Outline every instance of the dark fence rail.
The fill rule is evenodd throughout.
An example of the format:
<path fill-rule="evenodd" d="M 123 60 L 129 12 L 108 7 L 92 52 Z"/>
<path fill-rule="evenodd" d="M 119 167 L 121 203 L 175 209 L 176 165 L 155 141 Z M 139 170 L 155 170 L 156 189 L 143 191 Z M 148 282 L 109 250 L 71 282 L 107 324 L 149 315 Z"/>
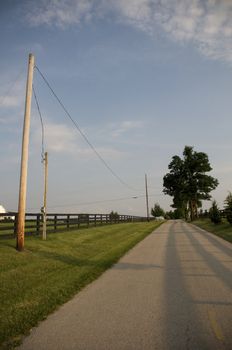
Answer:
<path fill-rule="evenodd" d="M 87 214 L 83 213 L 79 214 L 71 213 L 66 214 L 62 213 L 47 213 L 47 232 L 53 232 L 84 228 L 98 226 L 98 225 L 113 224 L 129 222 L 140 222 L 147 221 L 146 217 L 123 215 L 99 214 Z M 17 214 L 16 212 L 9 212 L 7 213 L 0 213 L 0 238 L 12 237 L 16 236 Z M 42 213 L 26 213 L 25 218 L 25 235 L 37 235 L 41 234 L 43 223 L 43 217 Z"/>

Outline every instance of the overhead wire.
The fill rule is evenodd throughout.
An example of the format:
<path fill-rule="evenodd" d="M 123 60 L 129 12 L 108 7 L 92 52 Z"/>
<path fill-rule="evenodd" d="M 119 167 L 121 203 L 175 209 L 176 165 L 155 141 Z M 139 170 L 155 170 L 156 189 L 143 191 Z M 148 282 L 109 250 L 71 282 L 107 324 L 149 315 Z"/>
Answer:
<path fill-rule="evenodd" d="M 48 208 L 56 208 L 71 207 L 80 206 L 97 204 L 111 202 L 121 201 L 133 199 L 144 198 L 147 196 L 145 195 L 136 195 L 134 196 L 109 199 L 94 201 L 87 202 L 73 203 L 68 204 L 56 205 L 48 206 Z M 158 193 L 160 194 L 153 194 L 149 195 L 149 198 L 152 197 L 162 196 L 164 194 L 162 194 Z M 27 210 L 35 210 L 39 209 L 34 207 L 32 208 L 27 208 Z"/>
<path fill-rule="evenodd" d="M 127 200 L 131 199 L 144 198 L 147 196 L 145 195 L 139 195 L 141 196 L 137 196 L 127 197 L 119 198 L 115 199 L 101 200 L 90 202 L 85 202 L 73 204 L 65 205 L 49 206 L 49 208 L 67 207 L 71 207 L 85 205 L 90 205 L 102 203 L 113 202 Z M 159 196 L 163 195 L 161 194 L 151 195 L 149 197 Z"/>
<path fill-rule="evenodd" d="M 41 141 L 41 151 L 42 163 L 44 160 L 45 149 L 44 142 L 44 137 L 45 139 L 44 134 L 45 134 L 44 131 L 44 125 L 41 112 L 37 96 L 35 90 L 34 85 L 32 85 L 33 93 L 37 108 L 40 119 L 41 127 L 41 136 L 42 140 Z"/>
<path fill-rule="evenodd" d="M 35 68 L 38 72 L 44 81 L 55 98 L 65 113 L 71 121 L 80 134 L 88 145 L 93 151 L 99 159 L 109 171 L 121 184 L 125 186 L 129 189 L 134 191 L 138 190 L 134 188 L 125 182 L 109 165 L 96 149 L 83 132 L 77 122 L 73 119 L 71 115 L 66 108 L 61 100 L 57 95 L 54 90 L 51 86 L 47 79 L 38 67 L 39 66 L 35 65 Z"/>

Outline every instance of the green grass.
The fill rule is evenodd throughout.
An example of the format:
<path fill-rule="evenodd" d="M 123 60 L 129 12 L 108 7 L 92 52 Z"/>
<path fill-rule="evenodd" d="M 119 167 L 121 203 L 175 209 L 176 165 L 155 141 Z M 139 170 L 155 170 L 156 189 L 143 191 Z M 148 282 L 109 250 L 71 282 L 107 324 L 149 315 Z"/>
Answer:
<path fill-rule="evenodd" d="M 9 236 L 14 234 L 14 222 L 12 221 L 8 222 L 2 221 L 0 221 L 0 238 L 5 235 Z M 111 223 L 101 223 L 100 221 L 96 221 L 96 226 L 94 222 L 90 222 L 88 227 L 88 223 L 80 223 L 78 229 L 78 225 L 76 222 L 75 224 L 71 223 L 69 229 L 71 230 L 84 229 L 97 226 L 102 226 Z M 57 230 L 55 231 L 54 228 L 54 221 L 52 220 L 48 220 L 47 223 L 47 232 L 53 232 L 66 231 L 67 229 L 67 223 L 61 224 L 57 225 Z M 25 230 L 26 233 L 30 233 L 35 235 L 37 234 L 36 229 L 36 220 L 32 220 L 34 221 L 26 221 Z M 42 222 L 40 222 L 40 234 L 42 231 Z M 114 222 L 111 224 L 115 224 Z"/>
<path fill-rule="evenodd" d="M 9 349 L 18 343 L 21 335 L 26 333 L 41 320 L 74 295 L 89 283 L 95 279 L 114 263 L 131 248 L 161 224 L 153 221 L 148 223 L 131 223 L 105 226 L 82 230 L 48 235 L 47 241 L 43 241 L 38 237 L 27 237 L 25 243 L 25 250 L 20 253 L 15 250 L 15 240 L 0 240 L 0 276 L 1 280 L 0 289 L 0 316 L 0 348 Z"/>
<path fill-rule="evenodd" d="M 14 222 L 8 222 L 0 221 L 0 235 L 13 234 L 14 232 Z M 1 228 L 4 229 L 2 228 L 7 228 L 7 230 L 1 230 Z"/>
<path fill-rule="evenodd" d="M 196 225 L 228 241 L 232 243 L 232 225 L 228 223 L 226 219 L 223 219 L 222 223 L 218 224 L 216 224 L 212 223 L 210 219 L 200 219 L 202 220 L 197 220 L 193 222 Z"/>

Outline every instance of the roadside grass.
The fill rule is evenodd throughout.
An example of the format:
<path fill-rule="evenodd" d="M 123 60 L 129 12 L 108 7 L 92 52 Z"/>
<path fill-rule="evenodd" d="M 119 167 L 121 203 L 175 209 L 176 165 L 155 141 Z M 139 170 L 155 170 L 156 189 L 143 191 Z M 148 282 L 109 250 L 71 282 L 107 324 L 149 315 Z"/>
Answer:
<path fill-rule="evenodd" d="M 0 345 L 0 349 L 11 349 L 20 342 L 21 335 L 25 334 L 59 306 L 67 301 L 85 286 L 98 277 L 108 268 L 116 262 L 131 248 L 148 235 L 162 223 L 152 221 L 148 223 L 126 223 L 92 228 L 48 235 L 47 241 L 43 241 L 38 237 L 27 237 L 25 243 L 25 250 L 20 253 L 15 250 L 15 240 L 0 240 L 0 276 L 1 280 L 0 289 Z"/>
<path fill-rule="evenodd" d="M 0 239 L 3 238 L 13 238 L 14 232 L 14 223 L 15 222 L 11 221 L 8 222 L 0 221 Z M 80 223 L 78 228 L 78 223 L 72 224 L 74 223 L 70 223 L 69 230 L 77 230 L 89 228 L 97 226 L 103 226 L 111 224 L 109 223 L 104 223 L 98 222 L 97 221 L 96 226 L 94 222 L 90 222 L 89 224 L 85 223 Z M 54 233 L 67 231 L 67 223 L 64 223 L 63 225 L 59 223 L 56 230 L 54 228 L 54 221 L 51 220 L 47 220 L 47 232 L 50 233 Z M 26 221 L 25 226 L 25 233 L 27 233 L 30 235 L 36 235 L 37 233 L 36 231 L 37 227 L 36 220 L 32 220 L 34 221 Z M 42 222 L 40 228 L 40 234 L 42 231 Z M 2 237 L 4 236 L 9 236 L 7 237 Z M 111 223 L 114 224 L 116 223 Z"/>
<path fill-rule="evenodd" d="M 0 223 L 0 235 L 13 234 L 14 230 L 14 222 L 12 221 L 10 222 L 6 222 L 1 220 Z"/>
<path fill-rule="evenodd" d="M 201 228 L 214 234 L 232 243 L 232 225 L 228 223 L 226 219 L 223 219 L 222 223 L 218 224 L 216 224 L 212 223 L 210 219 L 201 219 L 193 222 L 194 225 L 201 227 Z"/>

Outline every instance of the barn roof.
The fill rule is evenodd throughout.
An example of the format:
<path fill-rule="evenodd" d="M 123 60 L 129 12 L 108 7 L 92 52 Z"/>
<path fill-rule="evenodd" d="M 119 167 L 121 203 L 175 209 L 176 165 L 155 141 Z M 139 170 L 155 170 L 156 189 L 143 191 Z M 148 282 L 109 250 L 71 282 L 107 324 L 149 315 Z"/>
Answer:
<path fill-rule="evenodd" d="M 5 208 L 1 205 L 0 206 L 0 213 L 6 213 L 6 212 Z"/>

